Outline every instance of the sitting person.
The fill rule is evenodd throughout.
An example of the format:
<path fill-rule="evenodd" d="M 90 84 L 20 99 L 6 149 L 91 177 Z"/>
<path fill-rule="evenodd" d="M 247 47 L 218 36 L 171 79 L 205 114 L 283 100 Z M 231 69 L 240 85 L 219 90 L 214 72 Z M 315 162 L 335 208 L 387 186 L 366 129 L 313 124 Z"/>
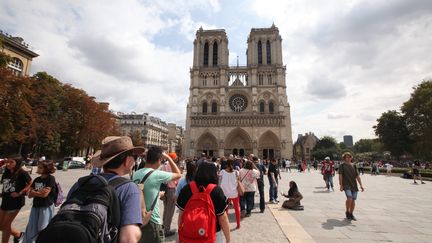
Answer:
<path fill-rule="evenodd" d="M 298 210 L 303 210 L 303 206 L 301 206 L 300 201 L 303 197 L 301 193 L 299 191 L 297 185 L 294 181 L 290 181 L 289 185 L 290 187 L 288 194 L 283 194 L 281 195 L 285 197 L 290 199 L 289 200 L 285 200 L 282 205 L 283 208 Z"/>

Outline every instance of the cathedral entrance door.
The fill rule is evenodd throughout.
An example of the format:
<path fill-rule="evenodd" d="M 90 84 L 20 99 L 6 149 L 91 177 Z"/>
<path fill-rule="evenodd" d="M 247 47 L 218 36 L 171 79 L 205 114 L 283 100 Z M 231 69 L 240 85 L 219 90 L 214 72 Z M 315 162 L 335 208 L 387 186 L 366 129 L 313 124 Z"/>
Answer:
<path fill-rule="evenodd" d="M 232 153 L 233 155 L 237 155 L 243 157 L 245 154 L 245 150 L 243 149 L 233 149 Z"/>
<path fill-rule="evenodd" d="M 274 157 L 274 150 L 272 149 L 263 149 L 263 159 L 273 159 Z"/>

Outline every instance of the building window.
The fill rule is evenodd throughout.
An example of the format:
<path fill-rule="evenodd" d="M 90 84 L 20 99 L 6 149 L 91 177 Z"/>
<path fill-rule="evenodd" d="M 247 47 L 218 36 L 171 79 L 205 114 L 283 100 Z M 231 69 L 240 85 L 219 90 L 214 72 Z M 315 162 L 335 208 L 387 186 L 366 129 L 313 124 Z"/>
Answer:
<path fill-rule="evenodd" d="M 270 41 L 267 40 L 266 45 L 266 52 L 267 60 L 267 64 L 271 64 L 271 46 Z"/>
<path fill-rule="evenodd" d="M 274 105 L 272 101 L 270 101 L 269 104 L 269 113 L 274 113 Z"/>
<path fill-rule="evenodd" d="M 11 70 L 14 75 L 18 76 L 22 75 L 23 67 L 23 62 L 19 59 L 15 57 L 14 57 L 10 63 L 8 65 L 9 69 Z"/>
<path fill-rule="evenodd" d="M 264 109 L 265 105 L 263 101 L 261 101 L 259 105 L 259 111 L 260 113 L 264 113 Z"/>
<path fill-rule="evenodd" d="M 217 103 L 215 102 L 213 102 L 211 108 L 211 112 L 213 113 L 217 113 Z"/>
<path fill-rule="evenodd" d="M 218 64 L 218 45 L 216 41 L 213 44 L 213 66 L 217 66 Z"/>
<path fill-rule="evenodd" d="M 208 66 L 209 56 L 209 45 L 207 41 L 204 45 L 204 57 L 203 64 L 204 66 Z"/>
<path fill-rule="evenodd" d="M 260 40 L 258 43 L 258 64 L 262 64 L 262 44 Z"/>
<path fill-rule="evenodd" d="M 258 85 L 263 85 L 263 74 L 259 74 L 258 77 Z"/>
<path fill-rule="evenodd" d="M 202 113 L 207 113 L 207 102 L 204 102 L 202 105 Z"/>

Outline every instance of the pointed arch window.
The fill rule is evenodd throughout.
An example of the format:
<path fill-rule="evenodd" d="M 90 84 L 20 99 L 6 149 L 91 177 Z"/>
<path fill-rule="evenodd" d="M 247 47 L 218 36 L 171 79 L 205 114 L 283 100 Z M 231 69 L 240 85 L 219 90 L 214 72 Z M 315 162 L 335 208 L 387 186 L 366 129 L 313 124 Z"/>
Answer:
<path fill-rule="evenodd" d="M 259 111 L 260 113 L 264 113 L 265 107 L 265 105 L 263 101 L 261 101 L 259 105 Z"/>
<path fill-rule="evenodd" d="M 266 45 L 266 52 L 267 64 L 271 64 L 271 45 L 269 40 L 267 40 Z"/>
<path fill-rule="evenodd" d="M 213 113 L 217 113 L 217 103 L 216 102 L 212 102 L 211 108 L 211 112 Z"/>
<path fill-rule="evenodd" d="M 202 113 L 207 113 L 207 102 L 204 102 L 202 105 Z"/>
<path fill-rule="evenodd" d="M 269 113 L 274 113 L 274 104 L 271 100 L 269 103 Z"/>
<path fill-rule="evenodd" d="M 258 49 L 258 64 L 262 64 L 262 45 L 261 41 L 258 41 L 258 47 L 257 45 Z"/>
<path fill-rule="evenodd" d="M 216 41 L 213 44 L 213 66 L 217 66 L 218 64 L 218 45 Z"/>
<path fill-rule="evenodd" d="M 209 45 L 207 41 L 204 45 L 204 57 L 203 64 L 204 66 L 208 66 L 209 56 Z"/>

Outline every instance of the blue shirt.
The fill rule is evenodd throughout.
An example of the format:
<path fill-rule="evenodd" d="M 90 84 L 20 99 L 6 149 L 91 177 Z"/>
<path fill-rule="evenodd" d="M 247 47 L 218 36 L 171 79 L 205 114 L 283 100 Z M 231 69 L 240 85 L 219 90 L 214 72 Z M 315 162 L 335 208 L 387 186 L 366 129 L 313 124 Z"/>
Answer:
<path fill-rule="evenodd" d="M 129 182 L 122 185 L 117 188 L 116 192 L 120 202 L 120 212 L 121 216 L 120 221 L 120 228 L 127 225 L 134 224 L 142 224 L 142 214 L 136 212 L 141 212 L 141 193 L 137 185 L 133 182 Z M 119 176 L 114 174 L 108 173 L 99 174 L 109 181 L 115 178 Z M 78 187 L 78 183 L 75 183 L 72 187 L 68 193 L 67 198 L 68 200 L 70 197 L 72 192 L 74 192 Z"/>
<path fill-rule="evenodd" d="M 179 196 L 180 192 L 184 186 L 186 186 L 188 183 L 185 177 L 183 179 L 182 177 L 179 181 L 177 185 L 175 194 L 177 198 Z"/>

